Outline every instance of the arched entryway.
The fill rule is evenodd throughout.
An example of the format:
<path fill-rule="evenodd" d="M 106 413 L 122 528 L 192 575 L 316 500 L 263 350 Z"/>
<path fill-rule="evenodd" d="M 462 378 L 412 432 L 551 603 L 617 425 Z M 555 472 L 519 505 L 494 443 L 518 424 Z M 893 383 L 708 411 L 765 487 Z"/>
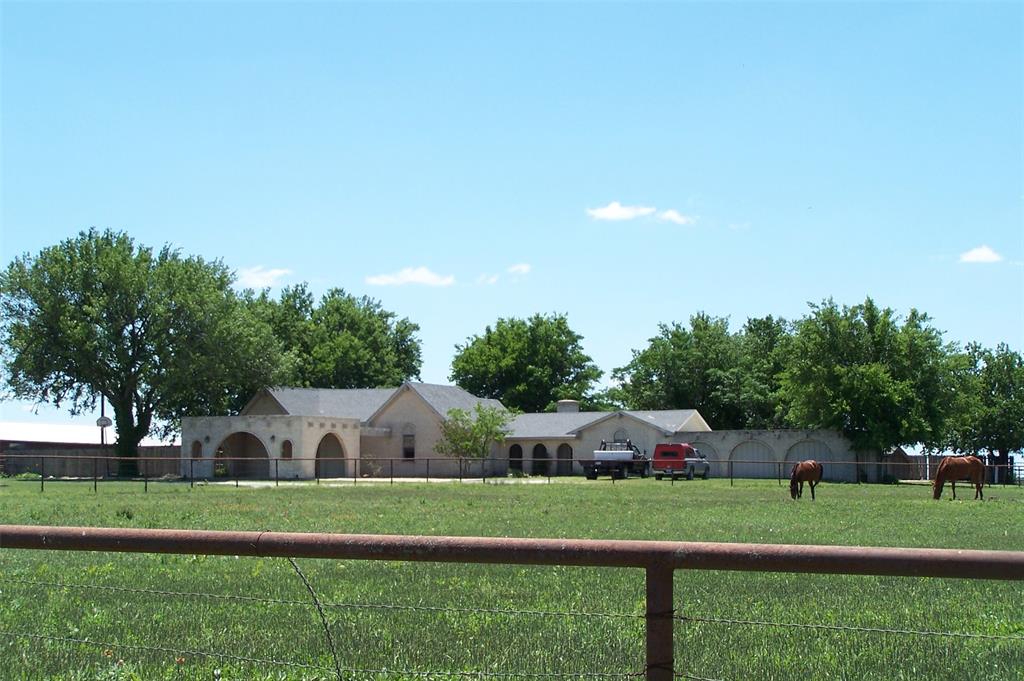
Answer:
<path fill-rule="evenodd" d="M 777 478 L 779 474 L 779 466 L 778 459 L 771 447 L 760 441 L 752 440 L 743 442 L 735 447 L 731 453 L 730 458 L 732 465 L 732 475 L 736 478 Z"/>
<path fill-rule="evenodd" d="M 531 473 L 534 475 L 540 475 L 545 476 L 549 474 L 549 467 L 550 465 L 548 460 L 549 456 L 546 446 L 542 444 L 538 444 L 534 446 L 532 453 L 532 462 Z"/>
<path fill-rule="evenodd" d="M 572 474 L 573 456 L 573 451 L 571 446 L 565 443 L 561 443 L 557 449 L 557 462 L 556 475 L 563 476 Z"/>
<path fill-rule="evenodd" d="M 853 474 L 853 464 L 841 465 L 833 464 L 834 456 L 829 446 L 823 442 L 816 440 L 804 440 L 794 444 L 788 451 L 785 458 L 784 477 L 790 477 L 792 469 L 792 465 L 800 461 L 811 459 L 823 464 L 823 479 L 845 479 L 854 480 L 854 477 L 845 478 L 846 474 Z"/>
<path fill-rule="evenodd" d="M 346 464 L 344 447 L 340 439 L 333 433 L 328 433 L 321 440 L 317 448 L 315 466 L 315 477 L 320 478 L 335 478 L 346 477 Z"/>
<path fill-rule="evenodd" d="M 266 448 L 260 439 L 248 432 L 236 432 L 225 438 L 215 450 L 215 476 L 222 476 L 234 478 L 257 479 L 266 479 L 270 478 L 269 456 Z"/>
<path fill-rule="evenodd" d="M 513 444 L 509 450 L 509 461 L 508 465 L 510 471 L 523 471 L 523 450 L 520 444 Z"/>

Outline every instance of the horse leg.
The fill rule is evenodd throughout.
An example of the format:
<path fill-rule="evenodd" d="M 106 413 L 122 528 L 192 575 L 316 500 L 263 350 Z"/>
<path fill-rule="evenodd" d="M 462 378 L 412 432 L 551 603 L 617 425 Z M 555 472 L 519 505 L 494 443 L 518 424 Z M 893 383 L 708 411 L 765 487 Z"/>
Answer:
<path fill-rule="evenodd" d="M 956 498 L 955 489 L 955 479 L 951 481 L 952 497 L 955 501 Z"/>
<path fill-rule="evenodd" d="M 814 481 L 810 481 L 809 484 L 810 489 L 812 497 L 812 501 L 816 500 L 815 499 L 815 488 L 816 484 Z"/>
<path fill-rule="evenodd" d="M 982 500 L 984 499 L 983 492 L 983 481 L 975 484 L 976 489 L 976 493 L 975 500 L 981 499 Z"/>
<path fill-rule="evenodd" d="M 802 479 L 799 483 L 798 499 L 802 498 L 803 485 L 804 485 Z"/>

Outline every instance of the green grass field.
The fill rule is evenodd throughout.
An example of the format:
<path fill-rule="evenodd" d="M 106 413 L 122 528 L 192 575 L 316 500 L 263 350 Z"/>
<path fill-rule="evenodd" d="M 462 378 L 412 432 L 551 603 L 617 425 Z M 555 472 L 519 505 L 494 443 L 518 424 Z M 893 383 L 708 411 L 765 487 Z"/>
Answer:
<path fill-rule="evenodd" d="M 143 494 L 142 483 L 101 483 L 97 495 L 90 484 L 47 482 L 44 494 L 36 483 L 0 479 L 0 523 L 21 524 L 482 536 L 646 539 L 1024 550 L 1024 488 L 987 488 L 986 501 L 956 500 L 932 501 L 928 487 L 821 484 L 817 501 L 793 502 L 776 481 L 696 481 L 675 483 L 636 479 L 617 483 L 573 479 L 547 484 L 350 484 L 253 489 L 160 482 Z M 0 551 L 0 648 L 0 678 L 9 679 L 215 679 L 294 679 L 335 678 L 333 658 L 305 586 L 286 559 Z M 608 674 L 625 678 L 643 670 L 644 575 L 641 570 L 302 560 L 297 563 L 322 600 L 345 679 L 475 678 L 478 671 L 509 678 L 582 678 Z M 713 679 L 1024 679 L 1024 590 L 1020 582 L 678 571 L 675 578 L 676 632 L 676 674 Z M 973 638 L 935 634 L 872 632 L 871 628 L 981 635 Z"/>

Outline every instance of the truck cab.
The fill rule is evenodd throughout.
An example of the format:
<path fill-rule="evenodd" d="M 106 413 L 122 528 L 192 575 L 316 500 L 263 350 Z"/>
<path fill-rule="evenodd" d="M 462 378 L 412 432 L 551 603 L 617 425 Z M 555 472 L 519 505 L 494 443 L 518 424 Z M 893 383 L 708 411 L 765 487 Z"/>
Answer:
<path fill-rule="evenodd" d="M 601 441 L 600 448 L 592 452 L 592 458 L 577 459 L 577 463 L 581 465 L 588 480 L 596 480 L 599 475 L 609 475 L 616 479 L 625 479 L 635 474 L 646 479 L 650 473 L 650 460 L 645 452 L 642 451 L 628 439 L 624 441 Z"/>
<path fill-rule="evenodd" d="M 653 453 L 652 466 L 656 480 L 660 480 L 666 476 L 673 480 L 684 477 L 690 480 L 697 476 L 707 480 L 710 472 L 710 464 L 703 453 L 699 450 L 686 443 L 672 443 L 670 444 L 657 444 Z"/>

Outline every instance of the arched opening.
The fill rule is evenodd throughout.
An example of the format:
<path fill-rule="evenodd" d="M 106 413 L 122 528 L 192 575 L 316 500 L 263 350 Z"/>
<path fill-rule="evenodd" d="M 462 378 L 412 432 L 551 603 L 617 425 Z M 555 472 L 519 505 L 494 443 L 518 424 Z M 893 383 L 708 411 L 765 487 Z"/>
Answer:
<path fill-rule="evenodd" d="M 556 475 L 563 476 L 572 474 L 572 465 L 573 451 L 571 446 L 565 443 L 561 443 L 557 449 L 557 462 Z"/>
<path fill-rule="evenodd" d="M 738 478 L 777 478 L 779 474 L 779 464 L 774 452 L 767 444 L 759 441 L 752 440 L 741 443 L 734 448 L 730 456 L 732 464 L 732 476 Z"/>
<path fill-rule="evenodd" d="M 532 462 L 531 473 L 534 475 L 540 475 L 545 476 L 549 474 L 549 455 L 546 446 L 542 444 L 538 444 L 534 446 L 532 453 Z"/>
<path fill-rule="evenodd" d="M 220 460 L 219 465 L 215 463 L 215 475 L 219 473 L 227 477 L 253 479 L 269 479 L 269 458 L 268 451 L 258 437 L 246 432 L 238 432 L 232 434 L 223 440 L 217 448 L 215 458 Z"/>
<path fill-rule="evenodd" d="M 616 442 L 624 442 L 630 439 L 628 431 L 625 429 L 620 428 L 614 432 L 613 439 Z"/>
<path fill-rule="evenodd" d="M 340 439 L 334 433 L 328 433 L 321 440 L 317 448 L 315 466 L 315 477 L 320 478 L 337 478 L 346 477 L 346 464 L 344 447 Z"/>
<path fill-rule="evenodd" d="M 191 459 L 200 459 L 202 456 L 202 443 L 198 440 L 194 440 L 191 446 Z"/>
<path fill-rule="evenodd" d="M 282 442 L 281 449 L 281 459 L 291 459 L 293 455 L 293 446 L 291 440 L 286 440 Z"/>
<path fill-rule="evenodd" d="M 509 470 L 522 471 L 523 469 L 523 448 L 518 444 L 513 444 L 509 450 Z"/>
<path fill-rule="evenodd" d="M 792 467 L 796 462 L 812 459 L 823 464 L 823 479 L 845 479 L 854 480 L 853 464 L 842 466 L 828 465 L 834 458 L 831 449 L 823 442 L 815 440 L 804 440 L 794 444 L 788 451 L 785 458 L 785 464 L 783 473 L 786 478 L 791 475 Z M 842 472 L 838 468 L 844 469 Z M 850 476 L 846 477 L 844 473 Z"/>

